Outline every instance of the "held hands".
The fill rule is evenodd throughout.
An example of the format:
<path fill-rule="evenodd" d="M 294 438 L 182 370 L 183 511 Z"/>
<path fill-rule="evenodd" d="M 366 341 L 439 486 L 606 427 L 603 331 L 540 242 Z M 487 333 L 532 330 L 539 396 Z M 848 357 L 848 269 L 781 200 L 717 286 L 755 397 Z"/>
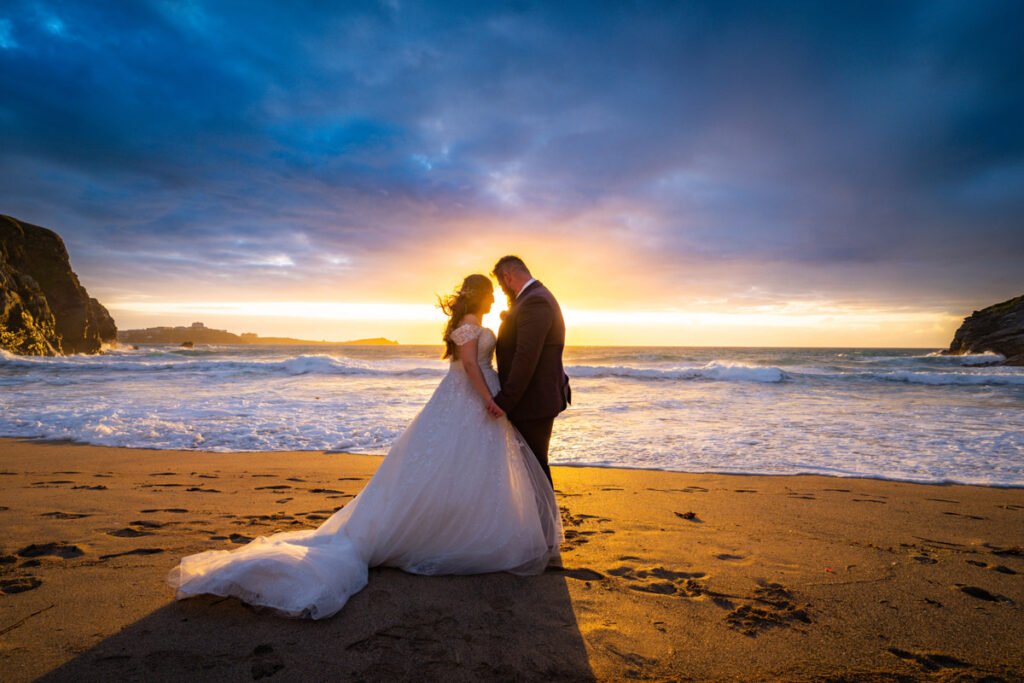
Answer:
<path fill-rule="evenodd" d="M 496 419 L 503 417 L 505 414 L 503 410 L 497 405 L 493 399 L 486 401 L 485 409 L 490 416 Z"/>

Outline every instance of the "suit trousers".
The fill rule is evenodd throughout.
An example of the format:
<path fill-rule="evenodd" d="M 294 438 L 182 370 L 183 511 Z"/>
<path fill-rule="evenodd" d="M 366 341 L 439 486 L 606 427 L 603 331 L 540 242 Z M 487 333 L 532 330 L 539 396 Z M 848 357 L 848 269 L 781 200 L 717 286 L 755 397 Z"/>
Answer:
<path fill-rule="evenodd" d="M 548 461 L 549 444 L 553 426 L 554 418 L 542 418 L 527 420 L 513 420 L 512 423 L 521 434 L 540 464 L 549 481 L 553 483 Z"/>

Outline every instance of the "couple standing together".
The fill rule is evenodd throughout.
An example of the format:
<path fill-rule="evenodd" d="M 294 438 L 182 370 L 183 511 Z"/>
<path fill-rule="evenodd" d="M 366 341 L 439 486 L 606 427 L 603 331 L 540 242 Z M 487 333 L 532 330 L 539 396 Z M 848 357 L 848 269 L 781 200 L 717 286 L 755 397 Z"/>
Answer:
<path fill-rule="evenodd" d="M 319 619 L 331 616 L 368 583 L 368 568 L 384 565 L 423 575 L 484 573 L 503 571 L 525 575 L 540 573 L 557 556 L 563 533 L 546 457 L 554 420 L 571 398 L 562 360 L 566 328 L 557 301 L 516 256 L 505 256 L 496 263 L 493 274 L 510 301 L 497 336 L 480 323 L 494 302 L 493 286 L 486 275 L 468 275 L 458 290 L 440 303 L 449 318 L 444 337 L 449 370 L 427 403 L 396 441 L 368 484 L 355 498 L 316 529 L 280 533 L 258 538 L 236 551 L 213 550 L 186 557 L 167 576 L 179 599 L 201 594 L 229 596 L 291 616 Z M 496 352 L 498 369 L 491 364 Z"/>

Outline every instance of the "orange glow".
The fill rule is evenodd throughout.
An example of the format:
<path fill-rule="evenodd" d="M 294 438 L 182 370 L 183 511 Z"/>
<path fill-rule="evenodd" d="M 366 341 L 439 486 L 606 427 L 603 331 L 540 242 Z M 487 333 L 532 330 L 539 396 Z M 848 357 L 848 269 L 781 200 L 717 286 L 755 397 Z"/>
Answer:
<path fill-rule="evenodd" d="M 780 346 L 900 346 L 945 347 L 960 319 L 930 312 L 829 307 L 812 308 L 795 305 L 774 310 L 718 312 L 677 310 L 644 311 L 565 308 L 569 344 L 583 345 Z M 265 336 L 283 335 L 314 340 L 385 336 L 404 343 L 437 344 L 445 316 L 435 307 L 424 304 L 382 304 L 322 302 L 156 302 L 123 301 L 110 303 L 121 328 L 166 324 L 185 324 L 202 319 L 208 326 L 236 331 L 254 331 Z M 483 322 L 494 330 L 500 323 L 500 306 L 496 306 Z"/>
<path fill-rule="evenodd" d="M 699 259 L 687 264 L 669 264 L 652 258 L 658 247 L 629 234 L 629 225 L 644 217 L 636 207 L 603 207 L 554 225 L 543 238 L 507 221 L 491 219 L 449 221 L 438 227 L 438 240 L 397 245 L 385 255 L 340 264 L 335 272 L 307 274 L 301 262 L 283 268 L 291 276 L 256 286 L 226 282 L 214 292 L 193 290 L 190 283 L 162 283 L 162 291 L 132 296 L 120 291 L 102 297 L 121 329 L 202 321 L 211 327 L 274 336 L 336 340 L 383 336 L 409 344 L 438 344 L 445 318 L 434 304 L 436 295 L 449 292 L 469 273 L 488 273 L 499 256 L 518 253 L 563 304 L 570 345 L 754 346 L 878 346 L 939 348 L 947 345 L 961 318 L 943 311 L 827 301 L 815 296 L 782 298 L 753 287 L 737 296 L 734 275 L 706 268 Z M 496 290 L 497 304 L 484 323 L 496 330 L 505 296 Z M 739 264 L 735 271 L 749 280 L 760 264 Z M 178 293 L 173 299 L 163 293 L 172 288 Z"/>

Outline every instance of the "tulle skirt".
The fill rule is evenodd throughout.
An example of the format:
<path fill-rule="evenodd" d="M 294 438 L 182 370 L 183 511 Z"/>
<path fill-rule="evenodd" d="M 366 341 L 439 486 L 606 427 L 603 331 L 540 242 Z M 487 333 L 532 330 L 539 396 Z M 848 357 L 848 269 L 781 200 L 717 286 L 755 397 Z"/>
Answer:
<path fill-rule="evenodd" d="M 236 551 L 212 550 L 185 557 L 167 576 L 179 599 L 201 594 L 236 597 L 250 604 L 271 608 L 285 615 L 318 619 L 331 616 L 367 584 L 369 566 L 391 566 L 416 574 L 471 574 L 504 571 L 523 575 L 541 573 L 558 550 L 563 535 L 552 487 L 526 443 L 507 419 L 488 416 L 460 366 L 455 363 L 426 405 L 393 445 L 377 471 L 360 494 L 315 530 L 291 531 L 258 538 Z M 484 376 L 495 389 L 497 378 L 488 368 Z"/>

